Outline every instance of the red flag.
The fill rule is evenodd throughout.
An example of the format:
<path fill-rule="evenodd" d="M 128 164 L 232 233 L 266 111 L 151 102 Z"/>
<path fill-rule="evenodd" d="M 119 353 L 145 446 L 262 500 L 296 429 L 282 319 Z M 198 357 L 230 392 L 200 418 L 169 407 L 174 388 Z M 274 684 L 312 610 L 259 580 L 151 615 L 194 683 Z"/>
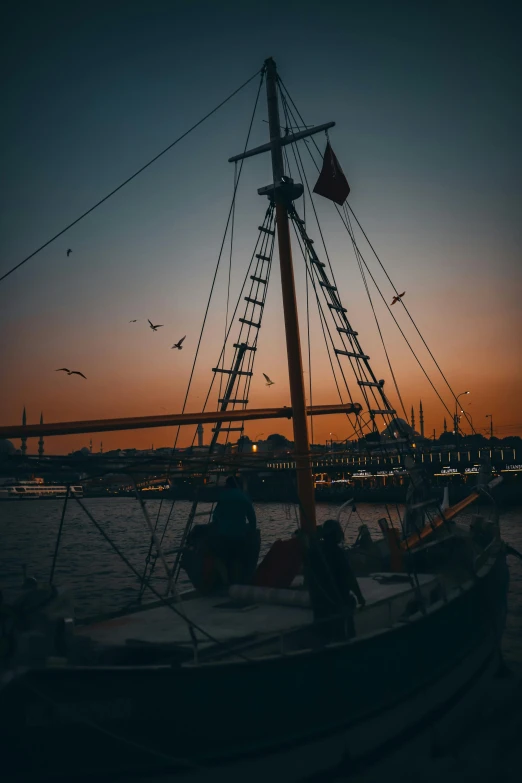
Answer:
<path fill-rule="evenodd" d="M 347 180 L 333 151 L 329 142 L 328 142 L 325 150 L 322 169 L 313 191 L 315 193 L 335 202 L 340 205 L 344 203 L 350 192 L 350 188 Z"/>

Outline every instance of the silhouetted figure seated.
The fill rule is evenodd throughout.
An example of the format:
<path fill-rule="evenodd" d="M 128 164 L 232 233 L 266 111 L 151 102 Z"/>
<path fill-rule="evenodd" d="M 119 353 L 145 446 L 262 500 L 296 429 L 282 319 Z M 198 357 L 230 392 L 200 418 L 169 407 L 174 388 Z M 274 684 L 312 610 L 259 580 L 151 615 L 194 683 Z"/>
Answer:
<path fill-rule="evenodd" d="M 256 549 L 255 541 L 256 537 L 256 516 L 252 503 L 245 493 L 239 489 L 236 480 L 232 477 L 228 477 L 215 508 L 212 519 L 210 545 L 214 555 L 218 558 L 223 569 L 222 580 L 225 584 L 242 583 L 249 581 L 256 566 L 258 550 L 253 564 L 251 563 L 253 550 Z"/>
<path fill-rule="evenodd" d="M 338 641 L 356 636 L 353 617 L 357 601 L 362 607 L 366 604 L 356 578 L 353 573 L 346 553 L 340 545 L 344 539 L 342 528 L 336 520 L 327 520 L 319 532 L 319 537 L 312 540 L 309 547 L 305 573 L 318 634 L 326 642 Z"/>

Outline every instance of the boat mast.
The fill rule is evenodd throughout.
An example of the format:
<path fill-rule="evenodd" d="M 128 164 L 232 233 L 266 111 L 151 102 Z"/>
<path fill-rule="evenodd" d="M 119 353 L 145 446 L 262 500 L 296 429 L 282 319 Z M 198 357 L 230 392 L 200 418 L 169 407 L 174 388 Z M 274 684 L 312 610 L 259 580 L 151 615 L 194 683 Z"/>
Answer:
<path fill-rule="evenodd" d="M 304 381 L 291 244 L 287 201 L 282 186 L 284 171 L 277 85 L 277 69 L 273 58 L 265 60 L 267 99 L 274 191 L 276 210 L 276 220 L 281 276 L 291 403 L 293 414 L 293 426 L 298 495 L 300 507 L 300 527 L 307 532 L 314 532 L 316 525 L 314 491 L 307 424 Z"/>

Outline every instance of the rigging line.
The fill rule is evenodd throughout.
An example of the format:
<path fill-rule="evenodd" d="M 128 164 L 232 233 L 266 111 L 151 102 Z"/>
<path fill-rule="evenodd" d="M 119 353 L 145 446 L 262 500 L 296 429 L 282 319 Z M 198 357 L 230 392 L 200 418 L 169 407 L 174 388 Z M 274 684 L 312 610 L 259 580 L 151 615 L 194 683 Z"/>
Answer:
<path fill-rule="evenodd" d="M 237 382 L 237 397 L 241 399 L 241 384 L 243 381 L 243 399 L 248 399 L 252 376 L 244 376 L 244 380 L 238 375 Z M 255 351 L 244 352 L 241 362 L 240 370 L 244 370 L 246 360 L 246 367 L 248 372 L 252 372 L 255 359 Z M 262 296 L 262 305 L 261 312 L 259 316 L 259 324 L 262 323 L 266 294 L 270 272 L 270 266 L 268 266 L 266 274 L 267 285 L 264 286 L 264 292 Z M 267 234 L 262 243 L 261 255 L 266 255 L 268 252 L 268 236 Z M 253 327 L 249 324 L 246 331 L 246 337 L 238 339 L 239 344 L 243 338 L 248 345 Z M 262 273 L 263 265 L 263 261 L 259 258 L 256 267 L 256 276 Z M 252 311 L 250 318 L 254 318 L 255 304 L 247 302 L 245 310 L 245 318 L 248 311 L 249 305 L 252 304 Z M 257 343 L 259 335 L 260 329 L 256 329 L 256 333 L 254 339 L 253 347 L 257 347 Z M 236 410 L 236 404 L 243 404 L 243 409 L 245 409 L 245 404 L 232 402 L 232 410 Z M 256 293 L 252 298 L 257 299 L 259 291 L 259 283 L 257 283 Z M 225 443 L 228 444 L 230 437 L 230 429 L 226 435 Z M 273 252 L 273 240 L 270 255 L 270 259 Z M 242 334 L 244 325 L 242 324 L 240 335 Z M 244 419 L 240 424 L 244 429 Z M 253 293 L 254 284 L 251 288 L 251 293 Z M 247 359 L 247 352 L 249 355 Z"/>
<path fill-rule="evenodd" d="M 457 398 L 454 391 L 441 368 L 419 329 L 416 323 L 405 304 L 401 298 L 401 302 L 410 320 L 433 361 L 449 389 L 456 402 Z M 398 291 L 388 273 L 380 258 L 363 228 L 361 224 L 350 205 L 347 204 L 348 209 L 354 218 L 369 246 L 391 285 L 395 293 L 398 294 Z M 474 428 L 467 415 L 465 414 L 468 421 L 474 434 L 476 434 Z"/>
<path fill-rule="evenodd" d="M 323 246 L 327 258 L 332 280 L 337 288 L 337 283 L 328 252 L 316 209 L 313 200 L 305 170 L 297 144 L 293 144 L 294 154 L 299 171 L 306 185 L 322 241 Z M 350 360 L 350 364 L 356 378 L 356 380 L 368 380 L 367 368 L 358 361 L 354 363 Z M 368 394 L 365 387 L 360 387 L 368 409 L 372 408 L 371 407 Z M 378 408 L 380 406 L 373 388 L 370 389 L 371 393 Z M 297 156 L 299 157 L 300 165 L 297 161 Z M 344 346 L 344 339 L 341 337 L 343 344 Z M 360 346 L 354 346 L 360 350 Z M 353 342 L 350 337 L 349 342 Z"/>
<path fill-rule="evenodd" d="M 300 237 L 294 222 L 292 221 L 293 228 L 302 254 L 305 261 L 305 265 L 307 274 L 310 278 L 315 294 L 317 306 L 319 311 L 322 330 L 333 376 L 341 403 L 344 402 L 340 388 L 337 379 L 330 352 L 330 348 L 328 342 L 325 331 L 325 326 L 332 344 L 335 351 L 335 346 L 333 340 L 322 306 L 316 287 L 312 272 L 307 263 Z M 337 357 L 338 365 L 345 384 L 346 389 L 351 403 L 353 404 L 353 400 L 338 356 Z M 355 426 L 347 414 L 347 419 L 354 431 L 354 434 L 359 437 Z"/>
<path fill-rule="evenodd" d="M 235 215 L 235 201 L 234 199 L 231 223 L 229 260 L 227 289 L 226 310 L 225 317 L 224 342 L 225 350 L 223 351 L 222 362 L 222 366 L 224 369 L 226 357 L 226 338 L 228 323 L 229 306 L 230 302 L 231 272 L 233 251 Z M 234 164 L 234 189 L 237 181 L 237 160 Z M 223 374 L 221 373 L 219 393 L 219 397 L 221 397 L 223 378 Z"/>
<path fill-rule="evenodd" d="M 436 388 L 430 378 L 398 323 L 380 289 L 367 264 L 358 248 L 362 260 L 371 278 L 400 332 L 409 348 L 438 397 L 444 407 L 450 416 L 453 415 L 449 409 Z M 336 210 L 343 224 L 349 233 L 348 228 L 338 206 L 335 205 Z M 317 169 L 320 170 L 308 145 L 305 145 Z M 318 151 L 320 152 L 314 139 L 311 137 Z M 302 118 L 297 109 L 296 110 L 302 121 Z M 294 106 L 292 99 L 289 97 Z M 357 218 L 354 216 L 357 222 Z"/>
<path fill-rule="evenodd" d="M 262 243 L 262 235 L 264 232 L 260 231 L 250 260 L 236 304 L 234 311 L 231 317 L 225 342 L 228 340 L 234 321 L 236 315 L 240 305 L 245 287 L 259 246 L 260 240 Z M 203 406 L 202 411 L 205 411 L 215 380 L 216 375 L 214 374 L 207 393 Z M 263 227 L 266 228 L 266 223 L 271 224 L 272 210 L 270 205 L 265 214 L 263 223 Z M 224 348 L 222 348 L 218 360 L 218 364 L 215 366 L 219 366 Z M 240 335 L 241 337 L 242 332 L 241 330 Z"/>
<path fill-rule="evenodd" d="M 235 309 L 230 321 L 229 327 L 226 340 L 228 340 L 241 300 L 243 292 L 245 288 L 248 277 L 251 270 L 259 243 L 264 232 L 260 231 L 245 276 L 242 287 L 239 293 Z M 263 228 L 267 228 L 265 224 L 271 225 L 273 209 L 270 205 L 266 212 L 263 224 Z M 206 406 L 210 396 L 215 379 L 215 374 L 214 374 L 201 411 L 205 411 Z M 218 361 L 220 361 L 223 349 L 222 348 Z"/>
<path fill-rule="evenodd" d="M 309 394 L 310 406 L 313 407 L 312 380 L 311 344 L 310 325 L 309 292 L 309 282 L 308 275 L 305 273 L 306 297 L 306 309 L 307 331 L 308 366 L 309 382 Z M 312 414 L 310 417 L 311 442 L 313 445 L 314 437 L 314 418 Z M 303 199 L 303 218 L 306 226 L 306 201 L 304 196 Z M 307 250 L 307 257 L 308 255 L 308 248 Z"/>
<path fill-rule="evenodd" d="M 310 334 L 310 320 L 309 297 L 309 282 L 308 275 L 305 273 L 306 301 L 307 341 L 308 366 L 309 384 L 309 394 L 310 406 L 313 406 L 312 383 L 311 345 Z M 291 122 L 289 116 L 287 103 L 279 85 L 278 90 L 281 100 L 285 117 L 286 127 L 291 127 Z M 312 444 L 314 439 L 314 417 L 310 415 L 310 439 Z M 300 176 L 301 172 L 296 153 L 296 144 L 291 145 L 297 169 Z M 306 226 L 306 192 L 303 192 L 303 217 L 304 223 Z M 305 247 L 306 256 L 305 261 L 306 266 L 309 255 L 308 247 Z M 287 158 L 289 172 L 290 174 L 290 164 L 288 158 L 288 154 L 285 146 L 284 150 Z"/>
<path fill-rule="evenodd" d="M 297 144 L 292 144 L 294 151 L 294 155 L 299 172 L 306 185 L 318 227 L 329 268 L 332 280 L 337 288 L 337 283 L 319 220 L 304 167 Z M 354 373 L 356 380 L 369 380 L 366 372 L 367 368 L 358 361 L 354 362 L 350 359 L 351 368 Z M 369 410 L 371 407 L 366 387 L 359 387 Z M 375 391 L 371 388 L 371 393 L 378 408 L 380 406 L 376 396 Z M 323 291 L 325 298 L 326 302 L 326 293 Z M 343 344 L 345 340 L 341 337 Z M 350 337 L 349 342 L 353 342 Z M 360 349 L 360 345 L 355 347 Z"/>
<path fill-rule="evenodd" d="M 225 337 L 225 342 L 221 352 L 216 366 L 219 366 L 224 349 L 232 328 L 236 314 L 238 310 L 250 271 L 260 243 L 261 241 L 261 250 L 264 246 L 264 238 L 265 232 L 260 229 L 238 297 L 235 308 L 230 320 L 227 333 Z M 262 225 L 264 229 L 272 224 L 274 209 L 270 204 L 265 213 Z M 216 373 L 214 373 L 202 409 L 204 411 L 209 400 L 216 377 Z M 178 426 L 178 431 L 176 438 L 168 464 L 168 475 L 169 475 L 180 428 Z M 208 472 L 208 467 L 211 457 L 210 453 L 207 457 L 206 463 L 202 468 L 203 473 Z M 170 520 L 170 513 L 163 529 L 162 540 Z M 156 560 L 154 560 L 151 567 L 151 573 L 149 579 L 154 571 Z M 193 436 L 192 445 L 194 444 L 197 431 L 196 429 Z M 176 571 L 178 560 L 177 560 L 173 570 Z M 179 568 L 175 574 L 176 580 L 179 573 Z M 183 532 L 181 541 L 184 541 L 185 534 Z M 152 540 L 149 548 L 152 553 Z M 158 514 L 160 513 L 162 501 L 160 501 L 160 507 Z M 188 532 L 185 526 L 185 532 Z"/>
<path fill-rule="evenodd" d="M 447 385 L 456 402 L 456 395 L 435 358 L 424 339 L 416 324 L 404 303 L 403 304 L 405 309 L 416 330 L 435 364 Z M 396 294 L 398 293 L 398 291 L 393 283 L 380 259 L 353 210 L 348 203 L 347 206 L 356 221 L 371 249 L 386 275 Z M 302 123 L 305 123 L 295 103 L 289 93 L 288 90 L 282 81 L 280 77 L 278 77 L 281 87 L 290 101 Z M 315 160 L 308 144 L 307 143 L 306 147 L 318 171 L 321 170 Z M 319 155 L 321 155 L 320 150 L 313 136 L 312 135 L 311 139 Z M 450 416 L 452 415 L 440 396 L 438 392 L 436 392 Z M 474 428 L 467 415 L 466 418 L 471 427 L 472 431 L 476 434 Z M 342 221 L 343 219 L 337 205 L 335 205 L 338 213 Z M 412 352 L 413 350 L 407 341 L 406 341 Z M 364 262 L 366 267 L 368 268 L 366 262 Z M 404 334 L 401 329 L 401 334 Z M 424 370 L 421 365 L 424 373 Z"/>
<path fill-rule="evenodd" d="M 379 322 L 364 272 L 358 249 L 354 241 L 352 228 L 349 216 L 345 209 L 345 215 L 347 218 L 348 224 L 350 227 L 350 237 L 352 241 L 354 251 L 363 281 L 374 316 L 376 324 L 383 347 L 389 368 L 400 403 L 406 420 L 408 419 L 405 407 L 398 385 L 391 363 Z"/>
<path fill-rule="evenodd" d="M 187 618 L 185 614 L 179 610 L 163 596 L 148 582 L 147 587 L 165 606 L 167 606 L 190 626 L 204 635 L 210 641 L 228 650 L 227 645 L 211 635 L 200 626 Z M 75 499 L 91 522 L 92 522 L 98 531 L 134 575 L 140 580 L 140 575 L 136 568 L 134 567 L 119 548 L 112 540 L 77 496 Z M 250 660 L 244 656 L 238 656 L 247 661 Z"/>
<path fill-rule="evenodd" d="M 216 265 L 199 337 L 182 408 L 184 413 L 190 391 L 196 364 L 209 310 L 223 251 L 230 222 L 235 203 L 238 188 L 244 163 L 244 158 L 240 165 L 237 180 L 234 185 L 232 201 L 229 211 Z M 264 78 L 264 67 L 261 71 L 261 76 L 245 142 L 244 151 L 246 151 L 250 137 L 257 108 L 260 94 Z M 181 427 L 178 426 L 172 450 L 172 458 L 173 458 L 180 432 Z M 157 526 L 162 507 L 162 501 L 161 499 L 156 519 L 156 526 Z M 170 463 L 169 465 L 167 477 L 170 476 Z"/>
<path fill-rule="evenodd" d="M 349 358 L 349 363 L 352 370 L 355 376 L 356 380 L 360 377 L 366 377 L 366 375 L 363 376 L 363 371 L 356 360 L 355 364 L 350 356 Z M 350 397 L 350 401 L 353 402 L 350 390 L 340 362 L 339 356 L 340 355 L 336 354 L 338 363 L 342 373 L 344 382 L 348 393 Z M 371 406 L 368 397 L 366 387 L 360 387 L 360 391 L 365 401 L 367 407 L 369 410 Z M 323 297 L 328 305 L 327 298 L 327 294 L 325 289 L 321 285 L 321 289 L 323 293 Z M 313 272 L 316 276 L 319 282 L 320 275 L 318 271 L 314 264 L 314 268 Z M 335 316 L 332 314 L 333 319 L 335 328 L 339 330 L 339 328 L 335 320 Z M 344 349 L 347 347 L 344 342 L 344 341 L 341 335 L 341 341 Z M 335 351 L 335 346 L 330 334 L 330 337 L 332 340 L 332 345 Z M 316 296 L 317 292 L 314 281 L 314 290 L 316 290 Z M 313 279 L 313 273 L 312 275 L 312 281 Z M 352 345 L 352 349 L 354 348 Z"/>
<path fill-rule="evenodd" d="M 147 554 L 140 590 L 138 597 L 138 603 L 141 602 L 143 596 L 146 588 L 146 574 L 151 560 L 153 545 L 153 537 L 151 536 L 148 555 Z M 160 539 L 160 546 L 162 546 L 164 539 L 176 502 L 175 496 L 172 501 Z M 152 578 L 154 567 L 151 567 L 151 571 L 148 579 Z M 155 532 L 157 527 L 158 517 L 156 523 L 154 530 Z M 163 498 L 159 499 L 163 501 Z M 154 561 L 155 564 L 156 557 Z"/>
<path fill-rule="evenodd" d="M 259 322 L 261 325 L 263 318 L 264 310 L 267 296 L 272 265 L 275 242 L 275 233 L 271 241 L 270 249 L 268 249 L 268 238 L 263 253 L 268 254 L 269 260 L 267 264 L 266 277 L 267 284 L 263 286 L 264 290 L 262 294 L 262 307 Z M 251 384 L 253 377 L 253 369 L 257 351 L 249 351 L 250 355 L 247 364 L 247 370 L 252 373 L 250 376 L 245 376 L 244 389 L 244 399 L 248 401 Z M 254 338 L 253 347 L 257 348 L 260 333 L 261 329 L 257 329 Z M 250 338 L 251 327 L 249 325 L 247 335 L 247 343 Z M 254 298 L 257 298 L 260 284 L 257 282 L 257 290 Z M 241 424 L 244 428 L 244 419 Z M 237 405 L 234 402 L 233 409 Z M 246 403 L 243 408 L 246 410 Z"/>
<path fill-rule="evenodd" d="M 52 585 L 53 583 L 54 573 L 60 544 L 63 528 L 68 499 L 70 492 L 70 485 L 66 485 L 66 493 L 64 503 L 62 509 L 61 517 L 57 537 L 52 563 L 49 580 L 49 584 Z"/>
<path fill-rule="evenodd" d="M 247 85 L 261 72 L 262 76 L 264 75 L 264 68 L 257 72 L 202 118 L 138 170 L 96 203 L 76 219 L 70 223 L 63 229 L 0 277 L 0 282 L 6 278 L 62 235 L 101 205 L 155 162 L 194 130 L 218 110 Z"/>
<path fill-rule="evenodd" d="M 182 408 L 182 412 L 184 412 L 188 398 L 198 356 L 212 296 L 222 255 L 228 229 L 231 219 L 244 162 L 242 158 L 240 165 L 237 180 L 234 187 L 232 202 L 230 207 L 224 234 L 221 244 L 215 271 L 206 307 L 203 321 L 197 345 L 196 352 L 190 375 L 187 389 Z M 264 76 L 264 69 L 262 72 L 254 107 L 251 117 L 244 149 L 246 151 L 251 133 Z M 178 426 L 178 432 L 176 436 L 176 442 L 181 428 Z"/>
<path fill-rule="evenodd" d="M 266 252 L 268 253 L 269 259 L 266 272 L 266 283 L 263 287 L 264 289 L 262 293 L 262 303 L 263 303 L 261 312 L 260 323 L 262 322 L 264 316 L 266 301 L 268 293 L 273 263 L 275 244 L 275 230 L 270 245 L 270 249 L 268 249 L 269 242 L 266 243 Z M 245 399 L 248 399 L 253 376 L 253 374 L 251 376 L 246 376 L 246 380 L 245 387 L 246 391 L 245 395 Z M 253 373 L 254 363 L 257 351 L 252 351 L 252 353 L 249 369 Z M 261 329 L 257 329 L 253 345 L 257 349 Z M 257 284 L 258 292 L 260 284 Z"/>
<path fill-rule="evenodd" d="M 309 196 L 310 202 L 312 206 L 323 246 L 328 263 L 331 276 L 334 283 L 337 287 L 337 284 L 324 237 L 320 224 L 314 201 L 313 200 L 312 195 L 306 175 L 299 148 L 296 142 L 291 144 L 294 151 L 294 155 L 296 156 L 296 164 L 300 173 L 306 185 Z M 299 158 L 299 164 L 297 161 Z"/>
<path fill-rule="evenodd" d="M 318 222 L 318 219 L 310 192 L 303 165 L 296 145 L 292 145 L 296 162 L 297 167 L 300 175 L 307 185 L 308 192 L 311 200 L 317 222 Z M 308 297 L 307 300 L 307 312 L 308 334 L 309 367 L 311 367 L 310 350 L 310 340 L 308 308 Z M 342 367 L 340 363 L 339 357 L 337 356 L 338 363 L 345 383 L 345 386 L 352 402 L 350 390 L 343 372 Z M 310 273 L 310 279 L 313 285 L 318 305 L 318 307 L 322 307 L 319 302 L 318 296 L 315 284 L 313 278 L 313 273 Z M 310 399 L 312 399 L 312 385 L 311 368 L 309 374 L 310 390 Z M 357 374 L 350 359 L 350 364 L 355 375 L 357 380 Z M 363 395 L 367 404 L 368 408 L 370 407 L 368 402 L 366 399 L 365 391 L 363 388 Z M 354 430 L 354 434 L 358 437 L 355 427 L 349 419 L 351 425 Z M 301 238 L 296 230 L 296 236 L 300 244 L 301 242 Z M 308 276 L 305 276 L 307 288 L 307 298 L 308 296 Z M 335 350 L 335 347 L 329 329 L 328 330 L 332 344 Z M 324 319 L 326 324 L 326 318 L 323 312 L 321 314 Z M 297 155 L 299 155 L 299 160 L 301 163 L 301 167 L 297 159 Z M 332 278 L 335 283 L 335 279 L 332 270 Z M 337 326 L 334 318 L 334 325 L 337 329 Z M 308 252 L 308 248 L 305 242 L 306 251 Z M 307 264 L 306 257 L 305 259 L 305 264 Z M 326 254 L 327 254 L 326 246 L 325 248 Z M 304 255 L 302 247 L 301 251 Z M 323 240 L 323 246 L 324 244 L 324 238 Z M 323 328 L 323 334 L 324 332 L 324 326 Z M 334 373 L 334 379 L 335 377 L 335 371 Z M 362 435 L 362 429 L 361 431 L 361 437 Z M 325 300 L 326 302 L 326 295 Z M 295 225 L 294 228 L 295 231 Z M 330 267 L 331 270 L 331 264 Z M 342 402 L 342 396 L 341 399 Z"/>
<path fill-rule="evenodd" d="M 411 352 L 443 406 L 451 417 L 453 415 L 441 396 L 417 355 L 414 349 L 408 340 L 404 332 L 400 326 L 381 290 L 366 262 L 359 248 L 358 249 L 361 259 L 364 265 L 384 303 Z M 339 212 L 343 224 L 348 232 L 349 234 L 348 228 L 342 216 Z M 358 248 L 356 241 L 355 244 Z"/>

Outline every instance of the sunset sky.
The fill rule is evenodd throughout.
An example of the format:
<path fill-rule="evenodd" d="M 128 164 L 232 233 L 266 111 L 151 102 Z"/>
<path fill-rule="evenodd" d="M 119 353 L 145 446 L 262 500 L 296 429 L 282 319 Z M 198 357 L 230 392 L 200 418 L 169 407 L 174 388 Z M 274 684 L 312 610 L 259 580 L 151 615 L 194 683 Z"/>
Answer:
<path fill-rule="evenodd" d="M 522 434 L 521 197 L 522 180 L 519 18 L 515 3 L 275 2 L 159 2 L 53 3 L 14 4 L 4 18 L 2 50 L 3 93 L 0 275 L 68 224 L 176 138 L 260 68 L 265 58 L 273 55 L 285 83 L 308 124 L 337 121 L 329 139 L 351 185 L 350 204 L 365 229 L 456 393 L 470 389 L 464 405 L 478 432 L 490 425 L 486 414 L 493 414 L 496 435 Z M 258 85 L 258 78 L 154 165 L 0 284 L 2 386 L 0 424 L 18 423 L 25 404 L 29 422 L 58 421 L 180 412 L 231 199 L 234 169 L 226 159 L 242 151 Z M 330 201 L 315 197 L 344 307 L 394 405 L 398 403 L 349 239 Z M 250 407 L 289 405 L 279 268 L 274 264 L 250 397 Z M 235 303 L 267 204 L 256 189 L 270 182 L 270 157 L 266 154 L 245 162 L 236 209 L 231 299 Z M 441 431 L 445 413 L 373 288 L 376 308 L 406 407 L 423 402 L 427 434 Z M 200 410 L 223 341 L 229 249 L 223 258 L 187 410 Z M 316 312 L 311 315 L 313 399 L 315 404 L 338 402 Z M 171 446 L 173 429 L 93 435 L 94 448 Z M 393 310 L 451 410 L 451 395 L 399 305 Z M 315 421 L 315 442 L 351 435 L 347 420 L 327 418 Z M 62 453 L 89 444 L 89 436 L 46 439 L 46 453 Z M 303 261 L 296 246 L 294 256 L 303 341 L 306 334 Z M 249 146 L 268 141 L 264 89 Z M 364 241 L 359 247 L 389 302 L 394 293 Z M 247 423 L 246 434 L 292 433 L 287 422 Z M 84 372 L 88 380 L 53 371 L 63 366 Z M 319 255 L 322 247 L 316 226 L 308 222 Z M 191 441 L 194 428 L 186 428 L 179 445 Z M 182 352 L 169 347 L 186 333 Z M 316 175 L 308 157 L 307 173 L 312 185 Z M 153 334 L 146 319 L 165 325 Z M 266 388 L 263 371 L 276 382 Z M 352 378 L 353 399 L 361 398 Z"/>

